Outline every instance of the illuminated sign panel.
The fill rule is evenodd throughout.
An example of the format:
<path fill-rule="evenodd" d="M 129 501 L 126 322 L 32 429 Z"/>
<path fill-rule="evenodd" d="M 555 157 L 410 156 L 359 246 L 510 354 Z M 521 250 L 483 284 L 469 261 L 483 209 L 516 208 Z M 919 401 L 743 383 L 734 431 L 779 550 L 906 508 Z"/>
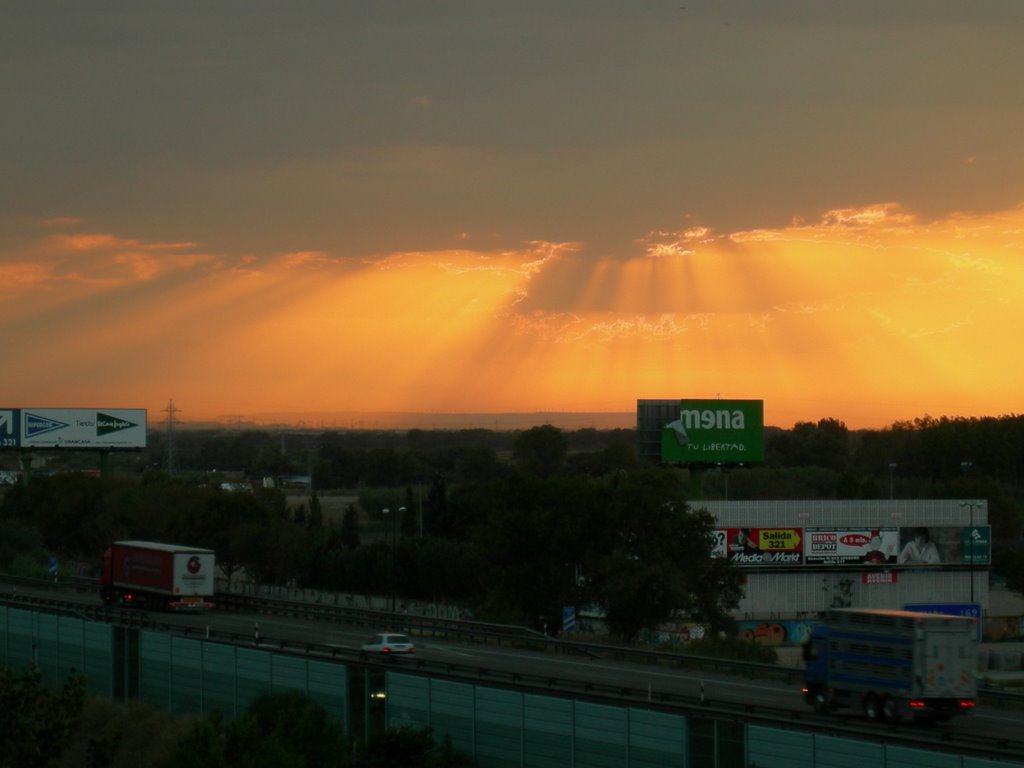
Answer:
<path fill-rule="evenodd" d="M 764 448 L 763 400 L 681 400 L 671 419 L 660 425 L 661 461 L 668 463 L 711 463 L 716 464 L 753 463 L 763 461 Z"/>
<path fill-rule="evenodd" d="M 143 449 L 146 445 L 146 409 L 0 409 L 0 448 Z"/>

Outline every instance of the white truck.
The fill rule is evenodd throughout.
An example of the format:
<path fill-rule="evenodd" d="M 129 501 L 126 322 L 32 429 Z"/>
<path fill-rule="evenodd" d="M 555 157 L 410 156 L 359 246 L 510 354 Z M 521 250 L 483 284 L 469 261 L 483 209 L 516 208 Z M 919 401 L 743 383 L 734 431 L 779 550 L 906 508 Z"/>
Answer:
<path fill-rule="evenodd" d="M 822 713 L 845 707 L 858 707 L 870 720 L 897 722 L 902 719 L 945 720 L 956 714 L 969 712 L 975 705 L 977 688 L 976 677 L 978 654 L 977 629 L 973 618 L 897 610 L 830 609 L 826 614 L 824 622 L 813 629 L 810 638 L 804 645 L 805 677 L 803 691 L 806 702 Z"/>

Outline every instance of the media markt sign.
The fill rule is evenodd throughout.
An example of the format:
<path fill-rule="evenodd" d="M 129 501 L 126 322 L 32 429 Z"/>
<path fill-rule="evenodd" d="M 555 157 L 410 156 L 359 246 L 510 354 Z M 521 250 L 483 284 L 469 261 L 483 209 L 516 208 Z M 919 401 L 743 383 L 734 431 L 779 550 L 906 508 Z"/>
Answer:
<path fill-rule="evenodd" d="M 763 400 L 680 400 L 678 417 L 663 426 L 661 432 L 661 460 L 668 463 L 751 463 L 763 461 L 764 428 L 763 423 Z"/>

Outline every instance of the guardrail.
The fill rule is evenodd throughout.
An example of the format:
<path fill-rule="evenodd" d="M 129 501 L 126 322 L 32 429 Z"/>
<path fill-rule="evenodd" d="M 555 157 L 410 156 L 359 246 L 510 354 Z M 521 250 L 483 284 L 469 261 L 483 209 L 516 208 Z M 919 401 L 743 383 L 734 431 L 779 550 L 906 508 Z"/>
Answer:
<path fill-rule="evenodd" d="M 563 654 L 701 673 L 717 674 L 778 682 L 798 687 L 802 681 L 802 669 L 771 664 L 701 656 L 666 651 L 560 639 L 521 626 L 493 624 L 469 620 L 437 618 L 419 615 L 245 595 L 232 592 L 218 592 L 215 597 L 218 609 L 239 612 L 249 612 L 378 629 L 387 628 L 424 638 L 440 638 L 477 644 Z M 126 626 L 140 626 L 143 621 L 162 626 L 168 626 L 139 617 L 147 615 L 140 610 L 110 606 L 86 606 L 76 601 L 56 609 Z M 3 581 L 49 591 L 62 586 L 77 592 L 96 592 L 98 580 L 86 578 L 62 579 L 59 584 L 45 579 L 1 576 Z M 1024 694 L 981 684 L 978 697 L 983 703 L 1003 709 L 1024 709 Z"/>
<path fill-rule="evenodd" d="M 327 621 L 351 625 L 393 629 L 417 636 L 450 639 L 463 642 L 510 647 L 685 670 L 773 680 L 793 685 L 798 685 L 803 676 L 800 670 L 776 665 L 735 660 L 556 638 L 522 627 L 463 620 L 445 619 L 344 607 L 326 606 L 302 602 L 237 596 L 229 593 L 217 593 L 218 607 L 229 610 L 262 612 L 316 621 Z"/>

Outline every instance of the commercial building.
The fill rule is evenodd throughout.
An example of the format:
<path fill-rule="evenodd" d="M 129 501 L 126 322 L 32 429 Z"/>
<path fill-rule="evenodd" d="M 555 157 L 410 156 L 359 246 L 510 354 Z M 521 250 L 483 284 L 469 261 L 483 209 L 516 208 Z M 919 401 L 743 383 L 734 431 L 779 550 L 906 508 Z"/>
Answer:
<path fill-rule="evenodd" d="M 691 503 L 692 509 L 706 509 L 716 519 L 715 552 L 744 570 L 746 592 L 735 614 L 738 619 L 757 620 L 811 617 L 829 607 L 898 608 L 919 604 L 974 605 L 979 617 L 987 610 L 991 537 L 986 500 L 951 500 L 700 501 Z"/>

